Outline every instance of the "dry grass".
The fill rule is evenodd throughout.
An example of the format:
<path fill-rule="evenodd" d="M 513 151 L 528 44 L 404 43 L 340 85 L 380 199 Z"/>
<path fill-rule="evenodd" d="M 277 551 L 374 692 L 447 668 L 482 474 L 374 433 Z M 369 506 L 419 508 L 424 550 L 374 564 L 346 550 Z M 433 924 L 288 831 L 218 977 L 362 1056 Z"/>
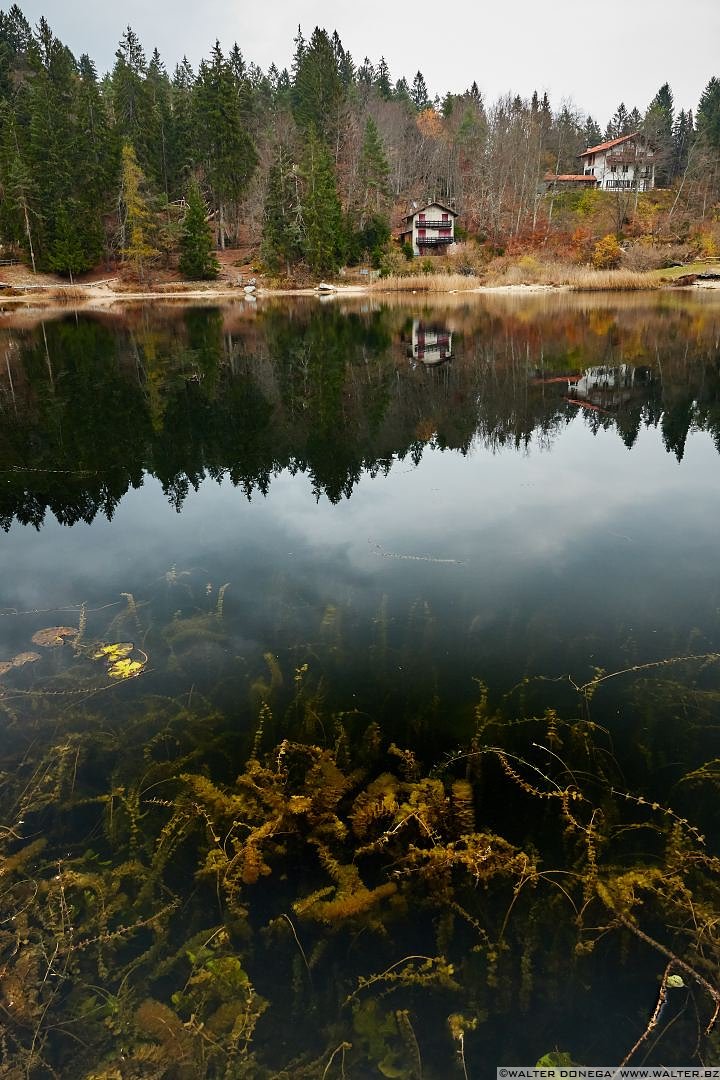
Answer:
<path fill-rule="evenodd" d="M 55 286 L 48 286 L 37 290 L 37 295 L 44 300 L 49 299 L 62 303 L 75 303 L 79 301 L 85 300 L 93 296 L 93 290 L 85 287 L 81 285 L 61 287 Z"/>
<path fill-rule="evenodd" d="M 633 291 L 657 288 L 659 283 L 651 276 L 643 272 L 623 269 L 609 270 L 598 270 L 587 266 L 557 261 L 542 261 L 532 256 L 523 256 L 516 262 L 509 264 L 504 260 L 496 266 L 490 266 L 484 283 L 491 287 L 508 287 L 524 285 L 535 285 L 566 288 L 575 291 Z"/>
<path fill-rule="evenodd" d="M 644 272 L 623 269 L 599 270 L 583 266 L 556 266 L 550 265 L 542 268 L 541 283 L 568 287 L 574 291 L 632 291 L 654 289 L 659 286 L 659 282 Z"/>
<path fill-rule="evenodd" d="M 575 291 L 632 291 L 654 289 L 660 287 L 661 281 L 653 275 L 641 272 L 620 269 L 616 270 L 596 270 L 588 267 L 557 263 L 541 263 L 529 257 L 494 273 L 492 269 L 483 277 L 449 273 L 423 274 L 412 274 L 386 277 L 373 284 L 373 290 L 386 292 L 448 293 L 473 291 L 482 288 L 504 288 L 528 285 L 565 288 Z"/>
<path fill-rule="evenodd" d="M 371 286 L 374 290 L 392 292 L 450 292 L 471 291 L 483 285 L 482 279 L 476 276 L 440 272 L 436 273 L 397 275 L 391 275 L 380 279 Z"/>

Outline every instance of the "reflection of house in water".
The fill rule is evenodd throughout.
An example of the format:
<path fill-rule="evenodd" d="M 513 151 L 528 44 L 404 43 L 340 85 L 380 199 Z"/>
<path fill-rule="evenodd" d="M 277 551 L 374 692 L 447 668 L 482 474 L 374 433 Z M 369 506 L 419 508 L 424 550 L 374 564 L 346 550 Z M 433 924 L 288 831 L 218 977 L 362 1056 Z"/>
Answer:
<path fill-rule="evenodd" d="M 617 408 L 629 402 L 635 397 L 644 397 L 646 389 L 653 380 L 651 369 L 647 367 L 622 364 L 617 366 L 599 366 L 587 368 L 568 390 L 571 398 L 586 402 L 603 409 Z"/>
<path fill-rule="evenodd" d="M 414 360 L 429 366 L 435 366 L 446 362 L 452 358 L 452 334 L 446 327 L 442 326 L 427 324 L 421 320 L 415 318 L 412 329 L 412 341 L 410 354 Z"/>

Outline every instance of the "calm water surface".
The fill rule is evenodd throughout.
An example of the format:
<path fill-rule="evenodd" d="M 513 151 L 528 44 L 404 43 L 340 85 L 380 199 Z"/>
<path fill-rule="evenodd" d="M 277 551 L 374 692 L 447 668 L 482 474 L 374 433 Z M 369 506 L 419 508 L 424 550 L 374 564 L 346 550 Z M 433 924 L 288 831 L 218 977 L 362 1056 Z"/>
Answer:
<path fill-rule="evenodd" d="M 435 306 L 362 303 L 158 310 L 64 317 L 0 330 L 0 521 L 1 525 L 0 708 L 7 887 L 0 905 L 0 990 L 10 1075 L 87 1077 L 490 1076 L 499 1064 L 532 1064 L 555 1050 L 582 1064 L 619 1064 L 653 1014 L 668 958 L 695 950 L 697 973 L 714 986 L 713 938 L 692 941 L 698 921 L 712 925 L 716 885 L 687 875 L 717 874 L 717 813 L 720 469 L 720 304 L 712 299 L 494 298 Z M 718 1061 L 718 1042 L 703 1035 L 713 996 L 687 973 L 631 1063 Z M 534 874 L 492 848 L 498 837 L 538 862 Z M 672 845 L 686 852 L 702 832 L 703 861 L 667 862 Z M 586 792 L 571 818 L 558 792 Z M 483 837 L 485 855 L 466 859 L 469 835 Z M 51 645 L 32 636 L 56 626 L 69 628 Z M 635 669 L 578 693 L 578 687 L 623 669 Z M 649 819 L 638 797 L 663 805 Z"/>

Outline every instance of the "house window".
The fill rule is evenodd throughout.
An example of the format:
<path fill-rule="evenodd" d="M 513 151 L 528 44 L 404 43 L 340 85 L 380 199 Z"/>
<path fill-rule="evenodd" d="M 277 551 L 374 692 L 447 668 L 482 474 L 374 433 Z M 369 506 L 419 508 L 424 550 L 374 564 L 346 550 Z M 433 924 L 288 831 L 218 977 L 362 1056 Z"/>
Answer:
<path fill-rule="evenodd" d="M 447 213 L 443 213 L 442 216 L 442 221 L 445 222 L 449 221 L 449 216 Z"/>
<path fill-rule="evenodd" d="M 625 174 L 627 174 L 629 167 L 628 165 L 625 165 L 622 167 L 624 175 Z"/>
<path fill-rule="evenodd" d="M 420 237 L 424 238 L 426 235 L 426 229 L 424 228 L 419 228 L 418 231 L 418 235 L 419 239 Z"/>

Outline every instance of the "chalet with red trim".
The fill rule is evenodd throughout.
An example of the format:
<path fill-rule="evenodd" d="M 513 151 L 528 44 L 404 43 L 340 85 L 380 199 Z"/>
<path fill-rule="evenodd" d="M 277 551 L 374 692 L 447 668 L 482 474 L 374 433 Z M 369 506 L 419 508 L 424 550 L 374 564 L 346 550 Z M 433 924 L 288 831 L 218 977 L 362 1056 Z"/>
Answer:
<path fill-rule="evenodd" d="M 403 226 L 399 236 L 400 243 L 412 245 L 414 255 L 437 255 L 446 253 L 450 245 L 455 242 L 455 220 L 458 215 L 454 209 L 438 201 L 433 201 L 413 210 L 404 218 Z"/>
<path fill-rule="evenodd" d="M 544 179 L 547 189 L 589 187 L 618 192 L 629 190 L 641 192 L 652 190 L 655 185 L 655 151 L 646 138 L 638 131 L 588 148 L 580 157 L 583 168 L 582 173 L 557 175 L 547 174 Z"/>

